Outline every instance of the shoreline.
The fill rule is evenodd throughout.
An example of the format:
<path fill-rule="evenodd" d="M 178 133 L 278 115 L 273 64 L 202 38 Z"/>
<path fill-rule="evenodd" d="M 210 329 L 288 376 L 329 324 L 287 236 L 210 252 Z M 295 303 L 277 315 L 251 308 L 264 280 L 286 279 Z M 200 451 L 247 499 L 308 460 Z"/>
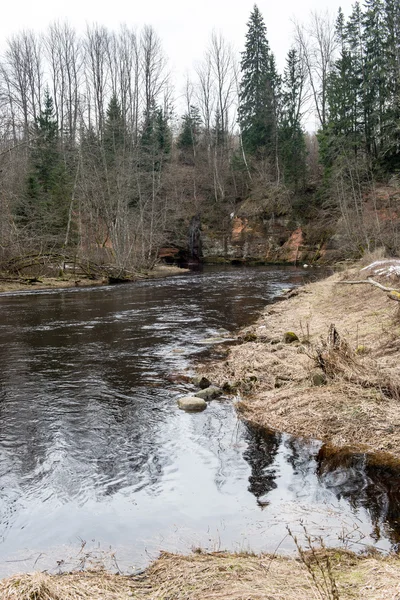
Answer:
<path fill-rule="evenodd" d="M 399 592 L 400 559 L 393 556 L 383 558 L 374 554 L 358 556 L 346 551 L 328 551 L 324 549 L 312 548 L 308 550 L 299 549 L 299 558 L 287 558 L 273 555 L 230 554 L 222 552 L 206 554 L 199 553 L 186 556 L 164 553 L 140 574 L 130 576 L 108 572 L 100 567 L 95 570 L 77 571 L 54 575 L 39 572 L 14 576 L 0 581 L 0 595 L 3 600 L 27 600 L 32 597 L 38 600 L 98 600 L 124 600 L 130 598 L 141 600 L 169 599 L 180 600 L 214 600 L 220 599 L 239 600 L 308 600 L 312 598 L 351 600 L 362 598 L 366 600 L 385 600 L 396 597 Z"/>
<path fill-rule="evenodd" d="M 103 287 L 116 284 L 110 284 L 107 279 L 91 279 L 83 277 L 81 278 L 71 275 L 65 275 L 61 277 L 41 277 L 36 281 L 30 281 L 29 276 L 24 283 L 16 278 L 14 282 L 11 276 L 7 282 L 0 279 L 0 296 L 18 293 L 18 292 L 27 293 L 38 291 L 42 291 L 51 290 L 55 291 L 73 288 L 82 288 Z M 126 283 L 134 283 L 138 281 L 165 277 L 187 273 L 190 269 L 181 268 L 174 265 L 158 265 L 152 270 L 139 275 L 136 279 L 126 281 Z"/>
<path fill-rule="evenodd" d="M 360 278 L 359 267 L 354 267 L 289 292 L 282 300 L 266 307 L 257 322 L 238 333 L 236 345 L 228 346 L 226 358 L 211 364 L 202 365 L 198 370 L 216 385 L 239 397 L 237 407 L 240 417 L 254 425 L 270 431 L 283 432 L 299 437 L 319 440 L 330 447 L 332 455 L 335 449 L 341 452 L 364 452 L 375 455 L 374 461 L 400 465 L 400 360 L 400 322 L 398 305 L 391 301 L 384 292 L 370 285 L 339 285 L 342 280 Z M 339 340 L 337 348 L 329 347 L 329 333 L 333 324 Z"/>

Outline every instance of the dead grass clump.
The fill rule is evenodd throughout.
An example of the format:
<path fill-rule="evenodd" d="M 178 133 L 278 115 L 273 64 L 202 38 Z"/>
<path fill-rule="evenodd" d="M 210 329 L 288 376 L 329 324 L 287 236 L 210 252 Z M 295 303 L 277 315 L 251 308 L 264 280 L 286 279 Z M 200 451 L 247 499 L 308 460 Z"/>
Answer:
<path fill-rule="evenodd" d="M 2 588 L 2 597 L 6 600 L 63 600 L 59 593 L 56 579 L 41 573 L 36 573 L 31 575 L 22 575 L 13 577 L 0 584 Z"/>
<path fill-rule="evenodd" d="M 319 540 L 320 548 L 316 548 L 312 539 L 303 524 L 305 539 L 308 547 L 305 551 L 299 542 L 288 526 L 288 531 L 295 544 L 301 561 L 304 565 L 310 575 L 316 589 L 322 599 L 331 600 L 340 600 L 337 582 L 333 573 L 333 569 L 331 559 L 331 553 L 326 550 L 321 537 Z"/>
<path fill-rule="evenodd" d="M 123 600 L 134 597 L 132 590 L 132 579 L 102 571 L 94 572 L 79 572 L 68 574 L 51 575 L 44 573 L 23 574 L 14 576 L 0 582 L 0 600 Z"/>
<path fill-rule="evenodd" d="M 384 247 L 378 247 L 373 250 L 364 252 L 359 264 L 364 267 L 365 266 L 369 265 L 377 261 L 382 260 L 384 259 L 386 255 L 386 251 Z"/>
<path fill-rule="evenodd" d="M 360 363 L 355 352 L 351 349 L 350 344 L 340 335 L 335 326 L 331 323 L 326 340 L 321 340 L 320 344 L 315 346 L 309 354 L 319 368 L 329 377 L 333 379 L 341 377 L 349 382 L 356 383 L 363 388 L 374 388 L 388 398 L 393 398 L 400 401 L 400 385 L 390 377 L 385 375 L 375 362 L 369 361 L 368 366 Z"/>
<path fill-rule="evenodd" d="M 319 368 L 329 377 L 333 378 L 344 373 L 355 374 L 359 374 L 362 368 L 355 359 L 355 355 L 347 341 L 341 337 L 334 324 L 331 323 L 326 340 L 321 339 L 321 343 L 314 347 L 314 354 L 309 354 Z"/>

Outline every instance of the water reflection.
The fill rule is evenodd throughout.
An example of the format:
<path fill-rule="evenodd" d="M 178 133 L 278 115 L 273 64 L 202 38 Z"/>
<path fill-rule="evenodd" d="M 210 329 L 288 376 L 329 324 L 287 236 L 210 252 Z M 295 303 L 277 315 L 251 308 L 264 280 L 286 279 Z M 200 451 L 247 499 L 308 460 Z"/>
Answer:
<path fill-rule="evenodd" d="M 381 462 L 377 463 L 376 458 L 363 454 L 356 454 L 345 451 L 336 451 L 323 446 L 319 452 L 317 460 L 319 477 L 323 485 L 335 493 L 338 499 L 343 498 L 347 500 L 356 511 L 361 507 L 367 510 L 370 516 L 372 525 L 372 537 L 378 543 L 381 539 L 389 538 L 397 550 L 400 545 L 400 467 L 387 458 L 383 457 Z"/>
<path fill-rule="evenodd" d="M 281 436 L 270 433 L 266 433 L 254 428 L 249 427 L 247 437 L 248 443 L 248 447 L 243 455 L 244 459 L 248 462 L 251 468 L 251 474 L 249 478 L 249 485 L 248 489 L 255 497 L 259 506 L 264 507 L 268 505 L 268 496 L 269 492 L 277 487 L 276 479 L 277 473 L 273 465 L 281 442 Z"/>

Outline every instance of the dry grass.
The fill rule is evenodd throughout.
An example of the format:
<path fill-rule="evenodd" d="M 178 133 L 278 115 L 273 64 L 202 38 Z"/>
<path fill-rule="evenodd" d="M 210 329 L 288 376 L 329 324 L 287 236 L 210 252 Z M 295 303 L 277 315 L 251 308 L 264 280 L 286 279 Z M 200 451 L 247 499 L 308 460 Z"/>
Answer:
<path fill-rule="evenodd" d="M 318 569 L 314 570 L 316 581 L 310 574 L 305 562 L 313 569 L 313 562 L 326 563 L 327 559 L 326 550 L 303 556 L 303 560 L 265 555 L 260 556 L 236 555 L 222 553 L 181 556 L 165 553 L 146 570 L 143 575 L 132 577 L 110 574 L 103 571 L 48 575 L 44 573 L 17 575 L 0 582 L 0 600 L 122 600 L 134 598 L 138 600 L 249 600 L 328 600 L 329 596 L 318 590 L 317 584 L 323 583 L 324 574 Z M 338 596 L 341 600 L 359 599 L 368 600 L 397 600 L 400 596 L 400 560 L 395 557 L 384 558 L 376 556 L 359 557 L 347 552 L 330 551 L 329 556 L 331 574 L 337 588 Z"/>
<path fill-rule="evenodd" d="M 235 384 L 245 393 L 238 407 L 245 418 L 254 424 L 304 437 L 312 437 L 341 446 L 354 445 L 354 440 L 358 440 L 358 448 L 374 451 L 390 452 L 400 459 L 400 322 L 397 316 L 397 303 L 390 300 L 384 292 L 369 285 L 351 286 L 336 284 L 343 279 L 360 279 L 358 269 L 353 269 L 344 273 L 336 274 L 325 280 L 305 286 L 298 295 L 266 309 L 259 321 L 245 332 L 256 340 L 232 347 L 225 361 L 204 369 L 210 379 L 221 385 L 227 382 Z M 328 375 L 327 385 L 318 387 L 311 384 L 310 375 L 317 365 Z M 294 331 L 300 339 L 300 343 L 289 345 L 275 342 L 281 340 L 286 331 Z M 340 343 L 336 345 L 329 342 L 329 332 L 333 322 L 340 335 Z"/>

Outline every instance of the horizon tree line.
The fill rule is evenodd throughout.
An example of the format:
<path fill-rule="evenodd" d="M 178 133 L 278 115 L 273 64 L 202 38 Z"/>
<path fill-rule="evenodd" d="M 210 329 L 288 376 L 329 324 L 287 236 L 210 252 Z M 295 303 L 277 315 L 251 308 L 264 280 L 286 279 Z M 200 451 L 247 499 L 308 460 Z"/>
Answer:
<path fill-rule="evenodd" d="M 322 181 L 327 189 L 336 187 L 338 174 L 347 184 L 352 168 L 364 180 L 376 170 L 394 170 L 399 164 L 400 97 L 399 6 L 395 0 L 366 0 L 364 11 L 357 2 L 347 22 L 340 9 L 335 27 L 327 16 L 314 14 L 308 27 L 296 24 L 294 43 L 288 52 L 284 72 L 280 75 L 267 36 L 267 28 L 257 4 L 251 13 L 240 63 L 222 34 L 213 33 L 203 59 L 185 85 L 185 110 L 178 127 L 172 85 L 161 43 L 153 28 L 146 25 L 139 33 L 123 25 L 117 33 L 99 25 L 89 27 L 81 38 L 68 23 L 52 24 L 44 36 L 25 31 L 11 38 L 0 60 L 0 159 L 1 261 L 30 251 L 69 250 L 99 262 L 112 262 L 121 268 L 153 264 L 162 245 L 185 243 L 190 221 L 197 214 L 209 225 L 229 231 L 229 217 L 242 200 L 269 187 L 299 194 L 324 171 Z M 312 101 L 318 118 L 322 168 L 317 166 L 312 138 L 304 131 L 304 119 Z M 273 201 L 270 214 L 289 209 L 287 200 L 283 209 Z M 287 198 L 286 191 L 276 195 Z"/>

